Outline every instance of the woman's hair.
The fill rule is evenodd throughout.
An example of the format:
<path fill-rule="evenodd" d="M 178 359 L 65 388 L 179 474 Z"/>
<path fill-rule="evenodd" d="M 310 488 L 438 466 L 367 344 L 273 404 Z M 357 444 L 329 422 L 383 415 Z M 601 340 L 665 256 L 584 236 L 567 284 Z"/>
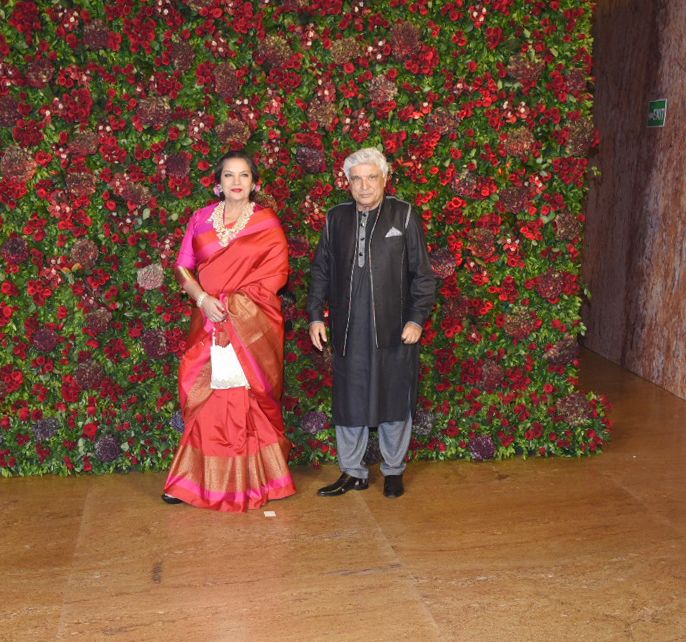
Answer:
<path fill-rule="evenodd" d="M 350 170 L 355 166 L 362 164 L 372 164 L 378 166 L 384 177 L 388 177 L 389 167 L 386 158 L 377 148 L 363 148 L 351 154 L 344 160 L 343 169 L 346 178 L 350 179 Z"/>
<path fill-rule="evenodd" d="M 255 185 L 259 182 L 259 173 L 257 167 L 252 157 L 243 150 L 236 151 L 232 151 L 228 152 L 221 157 L 217 163 L 215 168 L 214 175 L 215 183 L 220 184 L 224 161 L 231 159 L 241 159 L 245 161 L 249 167 L 252 176 L 252 180 Z"/>

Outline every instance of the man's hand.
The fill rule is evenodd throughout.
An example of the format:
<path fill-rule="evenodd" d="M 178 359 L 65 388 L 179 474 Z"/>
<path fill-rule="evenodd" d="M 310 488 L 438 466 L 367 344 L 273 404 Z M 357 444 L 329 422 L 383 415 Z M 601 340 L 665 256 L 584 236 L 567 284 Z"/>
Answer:
<path fill-rule="evenodd" d="M 418 342 L 421 336 L 422 332 L 422 328 L 415 323 L 411 322 L 407 322 L 404 327 L 401 337 L 401 341 L 405 344 L 414 344 Z"/>
<path fill-rule="evenodd" d="M 320 321 L 317 321 L 310 324 L 309 329 L 309 335 L 314 347 L 321 351 L 323 350 L 324 346 L 327 342 L 327 335 L 325 323 Z"/>

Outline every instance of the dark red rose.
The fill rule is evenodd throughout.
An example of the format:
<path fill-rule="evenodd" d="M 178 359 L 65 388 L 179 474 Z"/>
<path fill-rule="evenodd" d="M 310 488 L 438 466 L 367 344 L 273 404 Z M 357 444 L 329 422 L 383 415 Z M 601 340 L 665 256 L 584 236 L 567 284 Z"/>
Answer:
<path fill-rule="evenodd" d="M 81 390 L 75 378 L 70 375 L 66 375 L 63 379 L 61 388 L 63 400 L 68 403 L 73 403 L 78 401 L 80 396 Z"/>

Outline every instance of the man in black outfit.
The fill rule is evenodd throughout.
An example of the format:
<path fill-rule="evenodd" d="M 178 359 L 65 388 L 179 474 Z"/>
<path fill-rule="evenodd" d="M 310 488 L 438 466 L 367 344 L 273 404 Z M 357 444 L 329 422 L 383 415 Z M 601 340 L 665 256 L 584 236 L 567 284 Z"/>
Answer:
<path fill-rule="evenodd" d="M 404 493 L 403 476 L 417 394 L 420 340 L 423 325 L 432 310 L 435 294 L 435 281 L 430 265 L 421 224 L 409 203 L 384 194 L 389 168 L 385 158 L 375 147 L 357 151 L 346 158 L 343 168 L 354 200 L 334 207 L 328 212 L 312 267 L 308 306 L 311 323 L 308 331 L 313 344 L 320 351 L 328 340 L 323 309 L 328 302 L 334 355 L 333 416 L 336 431 L 338 458 L 342 474 L 336 482 L 319 490 L 319 496 L 338 496 L 350 490 L 365 490 L 368 486 L 368 470 L 362 461 L 366 450 L 369 426 L 378 426 L 385 497 L 399 497 Z"/>

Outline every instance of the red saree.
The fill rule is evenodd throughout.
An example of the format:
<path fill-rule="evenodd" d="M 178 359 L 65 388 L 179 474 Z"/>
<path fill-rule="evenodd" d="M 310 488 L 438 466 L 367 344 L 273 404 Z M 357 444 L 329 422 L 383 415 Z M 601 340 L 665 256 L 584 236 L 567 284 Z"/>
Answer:
<path fill-rule="evenodd" d="M 192 242 L 197 264 L 198 280 L 204 291 L 226 302 L 228 310 L 227 321 L 216 326 L 217 334 L 228 334 L 251 388 L 210 389 L 210 349 L 214 324 L 206 319 L 198 309 L 194 309 L 187 345 L 179 370 L 179 390 L 185 428 L 165 485 L 165 492 L 197 507 L 236 512 L 260 507 L 270 500 L 287 497 L 296 491 L 287 464 L 291 444 L 286 437 L 281 408 L 284 332 L 280 301 L 276 293 L 287 282 L 288 260 L 286 240 L 276 214 L 269 208 L 256 209 L 247 225 L 227 247 L 222 247 L 212 226 L 205 224 L 216 204 L 197 212 L 196 229 Z"/>

